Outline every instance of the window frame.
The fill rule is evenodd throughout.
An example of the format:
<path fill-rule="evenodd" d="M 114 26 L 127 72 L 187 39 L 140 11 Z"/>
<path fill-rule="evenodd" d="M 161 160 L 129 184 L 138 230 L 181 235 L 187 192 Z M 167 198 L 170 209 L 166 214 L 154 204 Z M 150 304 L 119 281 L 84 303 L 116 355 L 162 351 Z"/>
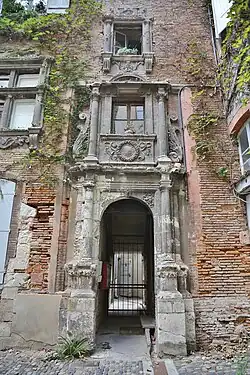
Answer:
<path fill-rule="evenodd" d="M 246 170 L 244 166 L 246 163 L 250 158 L 250 119 L 244 123 L 237 136 L 238 140 L 238 145 L 240 161 L 241 170 L 242 174 L 243 174 L 249 170 L 247 169 Z M 247 137 L 248 147 L 243 153 L 242 150 L 240 139 L 240 136 L 244 129 L 245 130 L 246 130 Z M 249 153 L 249 157 L 245 163 L 243 160 L 243 156 L 247 154 L 248 151 Z M 250 172 L 250 167 L 249 169 Z"/>
<path fill-rule="evenodd" d="M 136 134 L 144 134 L 145 130 L 145 102 L 144 98 L 141 99 L 144 99 L 139 101 L 133 100 L 134 101 L 118 100 L 114 100 L 112 104 L 112 120 L 111 133 L 114 134 L 124 134 L 126 133 L 126 129 L 129 130 L 129 129 L 133 130 Z M 114 115 L 115 106 L 126 106 L 127 108 L 127 119 L 116 119 Z M 133 119 L 131 114 L 132 114 L 131 108 L 134 106 L 139 106 L 143 107 L 143 118 L 142 120 L 138 119 Z M 135 130 L 131 124 L 135 121 L 142 121 L 143 123 L 143 132 L 141 133 L 136 133 Z M 124 129 L 124 133 L 117 133 L 115 123 L 117 121 L 121 121 L 125 123 Z"/>
<path fill-rule="evenodd" d="M 0 88 L 0 101 L 5 103 L 4 104 L 0 121 L 0 131 L 4 131 L 8 130 L 15 131 L 26 131 L 34 126 L 38 126 L 41 127 L 40 123 L 42 122 L 42 111 L 39 105 L 41 94 L 41 90 L 40 85 L 44 82 L 45 78 L 45 71 L 42 67 L 42 62 L 40 59 L 36 61 L 27 62 L 27 66 L 24 67 L 20 61 L 15 61 L 12 65 L 10 60 L 9 66 L 4 65 L 3 68 L 0 64 L 0 77 L 8 75 L 9 79 L 8 87 Z M 29 127 L 25 126 L 21 128 L 12 128 L 11 125 L 13 113 L 14 108 L 16 100 L 21 100 L 35 100 L 35 102 L 32 121 Z M 37 76 L 37 83 L 34 87 L 31 82 L 31 85 L 26 86 L 19 86 L 21 76 L 34 78 L 34 76 Z M 40 116 L 39 124 L 34 124 L 34 119 L 38 117 L 35 112 L 39 110 L 39 118 Z"/>
<path fill-rule="evenodd" d="M 113 24 L 113 29 L 112 48 L 112 52 L 115 57 L 120 56 L 125 56 L 125 54 L 118 54 L 116 51 L 117 46 L 116 45 L 116 40 L 117 40 L 116 36 L 117 34 L 124 35 L 125 37 L 125 46 L 119 48 L 128 48 L 128 37 L 126 33 L 121 30 L 128 28 L 127 29 L 132 28 L 130 29 L 136 28 L 140 28 L 140 53 L 136 54 L 126 54 L 126 56 L 135 56 L 139 57 L 143 55 L 144 51 L 143 50 L 143 22 L 141 21 L 131 22 L 127 21 L 118 22 L 120 21 L 115 21 Z M 120 30 L 115 29 L 117 28 L 117 27 L 122 29 Z"/>

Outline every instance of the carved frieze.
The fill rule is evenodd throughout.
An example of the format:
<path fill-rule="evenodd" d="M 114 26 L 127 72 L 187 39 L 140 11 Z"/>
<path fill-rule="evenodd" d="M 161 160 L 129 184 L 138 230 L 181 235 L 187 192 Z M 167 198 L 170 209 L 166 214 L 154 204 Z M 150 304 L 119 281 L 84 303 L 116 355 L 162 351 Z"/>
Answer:
<path fill-rule="evenodd" d="M 118 17 L 127 18 L 145 18 L 147 15 L 147 10 L 140 7 L 126 8 L 122 7 L 124 8 L 118 8 L 117 11 L 117 15 Z"/>
<path fill-rule="evenodd" d="M 0 149 L 5 149 L 19 147 L 29 144 L 29 136 L 22 135 L 18 136 L 7 136 L 4 135 L 0 136 Z"/>
<path fill-rule="evenodd" d="M 65 266 L 66 273 L 67 279 L 67 287 L 71 289 L 93 289 L 94 283 L 94 279 L 96 275 L 96 265 L 87 261 L 85 262 L 67 263 Z"/>
<path fill-rule="evenodd" d="M 114 63 L 118 66 L 120 72 L 131 73 L 131 72 L 135 72 L 142 63 L 141 61 L 118 61 Z"/>
<path fill-rule="evenodd" d="M 144 161 L 146 157 L 152 154 L 152 144 L 149 142 L 137 141 L 125 140 L 121 142 L 105 142 L 105 148 L 106 152 L 110 157 L 110 159 L 116 161 L 129 162 L 140 161 Z"/>
<path fill-rule="evenodd" d="M 130 163 L 134 162 L 141 163 L 152 163 L 155 161 L 153 159 L 155 143 L 155 136 L 148 135 L 128 134 L 130 133 L 121 135 L 115 134 L 100 135 L 100 149 L 99 160 L 102 162 L 117 162 Z"/>

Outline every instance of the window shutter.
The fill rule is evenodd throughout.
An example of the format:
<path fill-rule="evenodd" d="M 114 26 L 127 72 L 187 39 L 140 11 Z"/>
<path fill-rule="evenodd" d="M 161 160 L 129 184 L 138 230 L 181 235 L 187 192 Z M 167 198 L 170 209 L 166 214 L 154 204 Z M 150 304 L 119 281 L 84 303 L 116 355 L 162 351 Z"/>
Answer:
<path fill-rule="evenodd" d="M 19 100 L 15 100 L 14 103 L 11 117 L 10 126 L 11 129 L 27 129 L 31 127 L 33 118 L 35 103 L 35 99 L 21 99 Z"/>
<path fill-rule="evenodd" d="M 231 6 L 230 1 L 228 0 L 212 0 L 212 4 L 214 20 L 215 25 L 216 37 L 218 38 L 223 30 L 225 29 L 229 20 L 227 16 L 227 14 Z"/>
<path fill-rule="evenodd" d="M 69 8 L 70 2 L 69 0 L 48 0 L 47 3 L 47 13 L 56 13 L 60 14 L 61 13 L 65 13 L 66 9 Z"/>
<path fill-rule="evenodd" d="M 0 284 L 4 283 L 3 282 L 5 270 L 5 264 L 8 245 L 8 242 L 10 230 L 10 226 L 13 207 L 13 202 L 15 193 L 15 189 L 16 185 L 14 182 L 5 180 L 0 180 L 0 184 L 1 192 L 2 197 L 0 201 Z"/>

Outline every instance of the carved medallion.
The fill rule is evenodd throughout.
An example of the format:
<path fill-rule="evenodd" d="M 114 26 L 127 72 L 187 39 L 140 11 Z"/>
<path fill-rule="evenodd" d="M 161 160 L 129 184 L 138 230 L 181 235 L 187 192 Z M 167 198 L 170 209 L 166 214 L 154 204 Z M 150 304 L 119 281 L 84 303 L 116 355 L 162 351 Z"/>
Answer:
<path fill-rule="evenodd" d="M 117 161 L 130 162 L 137 161 L 141 161 L 145 160 L 145 157 L 150 155 L 152 147 L 152 144 L 149 142 L 125 140 L 126 141 L 118 142 L 106 142 L 105 144 L 105 148 L 106 152 L 111 158 L 111 160 Z"/>
<path fill-rule="evenodd" d="M 139 155 L 140 151 L 139 147 L 137 146 L 139 145 L 134 142 L 128 141 L 123 141 L 125 142 L 121 142 L 118 148 L 118 156 L 121 161 L 127 162 L 131 162 L 137 159 Z"/>

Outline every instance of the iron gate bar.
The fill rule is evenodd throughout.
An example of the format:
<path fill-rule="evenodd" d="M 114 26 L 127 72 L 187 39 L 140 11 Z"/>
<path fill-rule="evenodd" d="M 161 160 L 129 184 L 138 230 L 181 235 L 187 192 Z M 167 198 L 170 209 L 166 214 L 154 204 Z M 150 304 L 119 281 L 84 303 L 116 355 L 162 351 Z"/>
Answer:
<path fill-rule="evenodd" d="M 144 282 L 145 277 L 144 262 L 143 263 L 144 243 L 142 237 L 131 238 L 131 241 L 124 237 L 119 239 L 115 238 L 112 245 L 113 252 L 112 273 L 112 279 L 110 284 L 108 313 L 115 313 L 119 315 L 138 314 L 144 314 L 146 309 L 145 293 L 148 285 Z"/>

